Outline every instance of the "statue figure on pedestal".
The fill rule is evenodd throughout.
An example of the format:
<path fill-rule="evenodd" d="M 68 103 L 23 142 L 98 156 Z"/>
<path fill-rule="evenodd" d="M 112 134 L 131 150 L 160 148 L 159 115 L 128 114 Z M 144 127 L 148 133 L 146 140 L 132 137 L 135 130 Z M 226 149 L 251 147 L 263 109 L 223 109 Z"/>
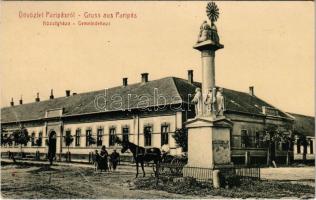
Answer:
<path fill-rule="evenodd" d="M 200 27 L 200 31 L 197 42 L 198 43 L 208 40 L 209 38 L 211 27 L 208 25 L 207 21 L 204 21 Z"/>
<path fill-rule="evenodd" d="M 218 89 L 214 88 L 213 89 L 209 91 L 205 98 L 203 102 L 204 102 L 205 107 L 205 111 L 204 115 L 207 116 L 223 116 L 224 102 L 224 98 L 222 93 L 223 91 L 223 89 L 221 88 L 217 90 Z"/>
<path fill-rule="evenodd" d="M 217 105 L 216 96 L 217 91 L 215 87 L 212 89 L 212 96 L 211 109 L 212 107 L 211 112 L 215 114 L 217 109 Z"/>
<path fill-rule="evenodd" d="M 217 109 L 218 111 L 217 106 L 217 92 L 216 88 L 213 88 L 213 89 L 209 91 L 205 98 L 204 102 L 205 106 L 205 116 L 212 116 L 213 113 L 213 116 L 215 116 Z"/>
<path fill-rule="evenodd" d="M 202 100 L 203 102 L 201 90 L 200 88 L 196 88 L 195 93 L 195 95 L 192 101 L 192 103 L 196 104 L 195 105 L 195 109 L 196 117 L 199 116 L 203 115 L 202 114 Z"/>
<path fill-rule="evenodd" d="M 216 116 L 223 116 L 224 104 L 224 96 L 222 94 L 223 90 L 224 89 L 220 88 L 217 93 L 216 95 L 217 109 Z"/>
<path fill-rule="evenodd" d="M 215 3 L 213 2 L 208 3 L 206 10 L 207 14 L 207 15 L 211 22 L 211 26 L 206 22 L 208 21 L 204 21 L 200 27 L 200 31 L 197 43 L 203 42 L 207 40 L 210 40 L 216 44 L 219 44 L 219 37 L 217 31 L 217 29 L 215 23 L 217 20 L 219 16 L 219 10 Z"/>
<path fill-rule="evenodd" d="M 217 45 L 220 41 L 219 40 L 219 37 L 217 31 L 216 25 L 213 23 L 212 22 L 211 27 L 209 33 L 209 39 L 216 43 Z"/>
<path fill-rule="evenodd" d="M 212 107 L 212 102 L 213 100 L 212 95 L 213 97 L 212 92 L 212 90 L 208 91 L 208 92 L 204 100 L 205 110 L 205 116 L 209 116 L 211 115 Z"/>

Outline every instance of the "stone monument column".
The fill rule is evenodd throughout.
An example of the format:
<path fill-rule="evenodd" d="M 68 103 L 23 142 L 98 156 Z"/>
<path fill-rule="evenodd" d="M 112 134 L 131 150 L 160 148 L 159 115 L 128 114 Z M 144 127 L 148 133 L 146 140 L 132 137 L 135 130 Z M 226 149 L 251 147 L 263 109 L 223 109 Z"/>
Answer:
<path fill-rule="evenodd" d="M 225 48 L 224 47 L 224 45 L 220 44 L 219 38 L 215 24 L 213 21 L 211 26 L 205 21 L 204 21 L 200 28 L 200 31 L 199 36 L 197 42 L 194 46 L 193 48 L 201 52 L 202 77 L 202 93 L 203 99 L 206 99 L 208 94 L 215 88 L 216 88 L 215 79 L 215 52 L 219 49 Z M 207 116 L 209 112 L 207 111 L 207 107 L 204 103 L 203 106 L 203 112 L 201 113 L 203 116 Z"/>
<path fill-rule="evenodd" d="M 199 89 L 196 90 L 196 94 L 192 102 L 196 104 L 196 118 L 186 121 L 185 125 L 188 130 L 188 163 L 184 169 L 184 176 L 189 176 L 197 178 L 204 175 L 192 171 L 189 167 L 199 167 L 215 169 L 228 168 L 232 166 L 231 161 L 230 134 L 231 132 L 232 122 L 224 116 L 223 112 L 224 96 L 222 95 L 223 89 L 216 88 L 215 79 L 215 52 L 225 47 L 220 42 L 215 23 L 219 15 L 218 9 L 214 1 L 207 4 L 207 14 L 211 22 L 211 26 L 205 20 L 200 27 L 200 31 L 197 42 L 193 48 L 201 52 L 202 70 L 202 96 L 199 92 Z"/>
<path fill-rule="evenodd" d="M 202 90 L 205 95 L 215 87 L 215 51 L 206 49 L 201 51 L 202 69 Z"/>

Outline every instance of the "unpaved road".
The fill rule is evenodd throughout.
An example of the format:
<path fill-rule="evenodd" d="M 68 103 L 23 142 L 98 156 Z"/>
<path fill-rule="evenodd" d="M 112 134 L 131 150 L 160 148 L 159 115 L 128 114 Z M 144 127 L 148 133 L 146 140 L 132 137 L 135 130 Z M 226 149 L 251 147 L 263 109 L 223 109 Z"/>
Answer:
<path fill-rule="evenodd" d="M 21 198 L 25 199 L 32 198 L 135 198 L 194 198 L 198 198 L 200 197 L 175 194 L 171 194 L 163 191 L 151 191 L 133 190 L 129 183 L 135 178 L 135 173 L 129 172 L 95 173 L 92 168 L 87 168 L 68 166 L 54 166 L 50 168 L 44 167 L 33 167 L 35 166 L 21 168 L 18 166 L 11 165 L 1 166 L 1 193 L 3 198 Z"/>
<path fill-rule="evenodd" d="M 49 168 L 47 165 L 18 165 L 8 164 L 1 166 L 1 195 L 5 198 L 55 198 L 132 198 L 136 199 L 143 198 L 193 198 L 220 198 L 222 197 L 204 196 L 192 196 L 168 193 L 163 191 L 151 190 L 153 191 L 134 190 L 132 182 L 135 178 L 135 170 L 134 166 L 120 166 L 120 171 L 108 173 L 96 173 L 91 166 L 87 167 L 71 165 L 65 166 L 56 165 Z M 286 180 L 292 182 L 314 186 L 314 167 L 298 168 L 265 168 L 261 169 L 261 177 L 264 179 Z M 146 168 L 147 176 L 150 176 L 152 171 L 151 168 Z"/>
<path fill-rule="evenodd" d="M 315 180 L 315 167 L 284 167 L 280 168 L 262 168 L 261 171 L 261 178 L 265 179 L 274 180 Z"/>

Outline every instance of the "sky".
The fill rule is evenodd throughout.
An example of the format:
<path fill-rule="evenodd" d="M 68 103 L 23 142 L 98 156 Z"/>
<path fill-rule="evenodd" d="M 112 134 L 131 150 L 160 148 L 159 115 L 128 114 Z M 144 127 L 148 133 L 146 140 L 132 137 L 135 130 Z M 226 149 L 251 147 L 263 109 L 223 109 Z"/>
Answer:
<path fill-rule="evenodd" d="M 128 77 L 128 83 L 140 82 L 140 73 L 149 72 L 149 81 L 169 76 L 187 78 L 187 70 L 193 69 L 195 81 L 201 81 L 201 60 L 200 53 L 192 48 L 196 42 L 200 26 L 207 17 L 205 12 L 206 2 L 150 2 L 144 1 L 136 2 L 7 2 L 2 1 L 0 11 L 0 36 L 1 107 L 8 106 L 12 96 L 16 105 L 22 94 L 24 103 L 33 102 L 38 91 L 42 100 L 48 99 L 52 88 L 56 97 L 65 96 L 65 90 L 80 93 L 122 85 L 122 77 Z M 309 1 L 297 2 L 290 1 L 266 2 L 238 2 L 216 1 L 221 13 L 216 24 L 221 43 L 226 47 L 216 52 L 216 86 L 247 92 L 250 85 L 254 87 L 255 95 L 284 111 L 314 116 L 314 91 L 315 87 L 314 74 L 314 3 Z M 76 17 L 71 19 L 41 18 L 37 19 L 19 18 L 19 11 L 24 13 L 35 12 L 53 13 L 64 12 L 74 12 Z M 102 13 L 134 13 L 137 18 L 112 18 L 90 19 L 84 18 L 85 11 L 91 14 Z M 79 26 L 77 21 L 102 21 L 111 24 L 107 26 Z M 76 25 L 66 26 L 43 26 L 43 21 L 69 21 Z"/>

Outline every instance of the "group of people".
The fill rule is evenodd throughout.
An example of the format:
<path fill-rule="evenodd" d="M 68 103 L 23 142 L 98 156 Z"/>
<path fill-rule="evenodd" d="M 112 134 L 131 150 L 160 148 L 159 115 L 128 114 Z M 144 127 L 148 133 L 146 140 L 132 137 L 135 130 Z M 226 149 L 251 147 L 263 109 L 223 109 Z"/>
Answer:
<path fill-rule="evenodd" d="M 98 169 L 102 171 L 111 171 L 111 170 L 115 171 L 120 160 L 120 156 L 118 152 L 114 149 L 112 153 L 110 155 L 107 151 L 105 146 L 102 146 L 100 153 L 100 155 L 97 149 L 95 152 L 95 162 L 96 170 Z"/>

